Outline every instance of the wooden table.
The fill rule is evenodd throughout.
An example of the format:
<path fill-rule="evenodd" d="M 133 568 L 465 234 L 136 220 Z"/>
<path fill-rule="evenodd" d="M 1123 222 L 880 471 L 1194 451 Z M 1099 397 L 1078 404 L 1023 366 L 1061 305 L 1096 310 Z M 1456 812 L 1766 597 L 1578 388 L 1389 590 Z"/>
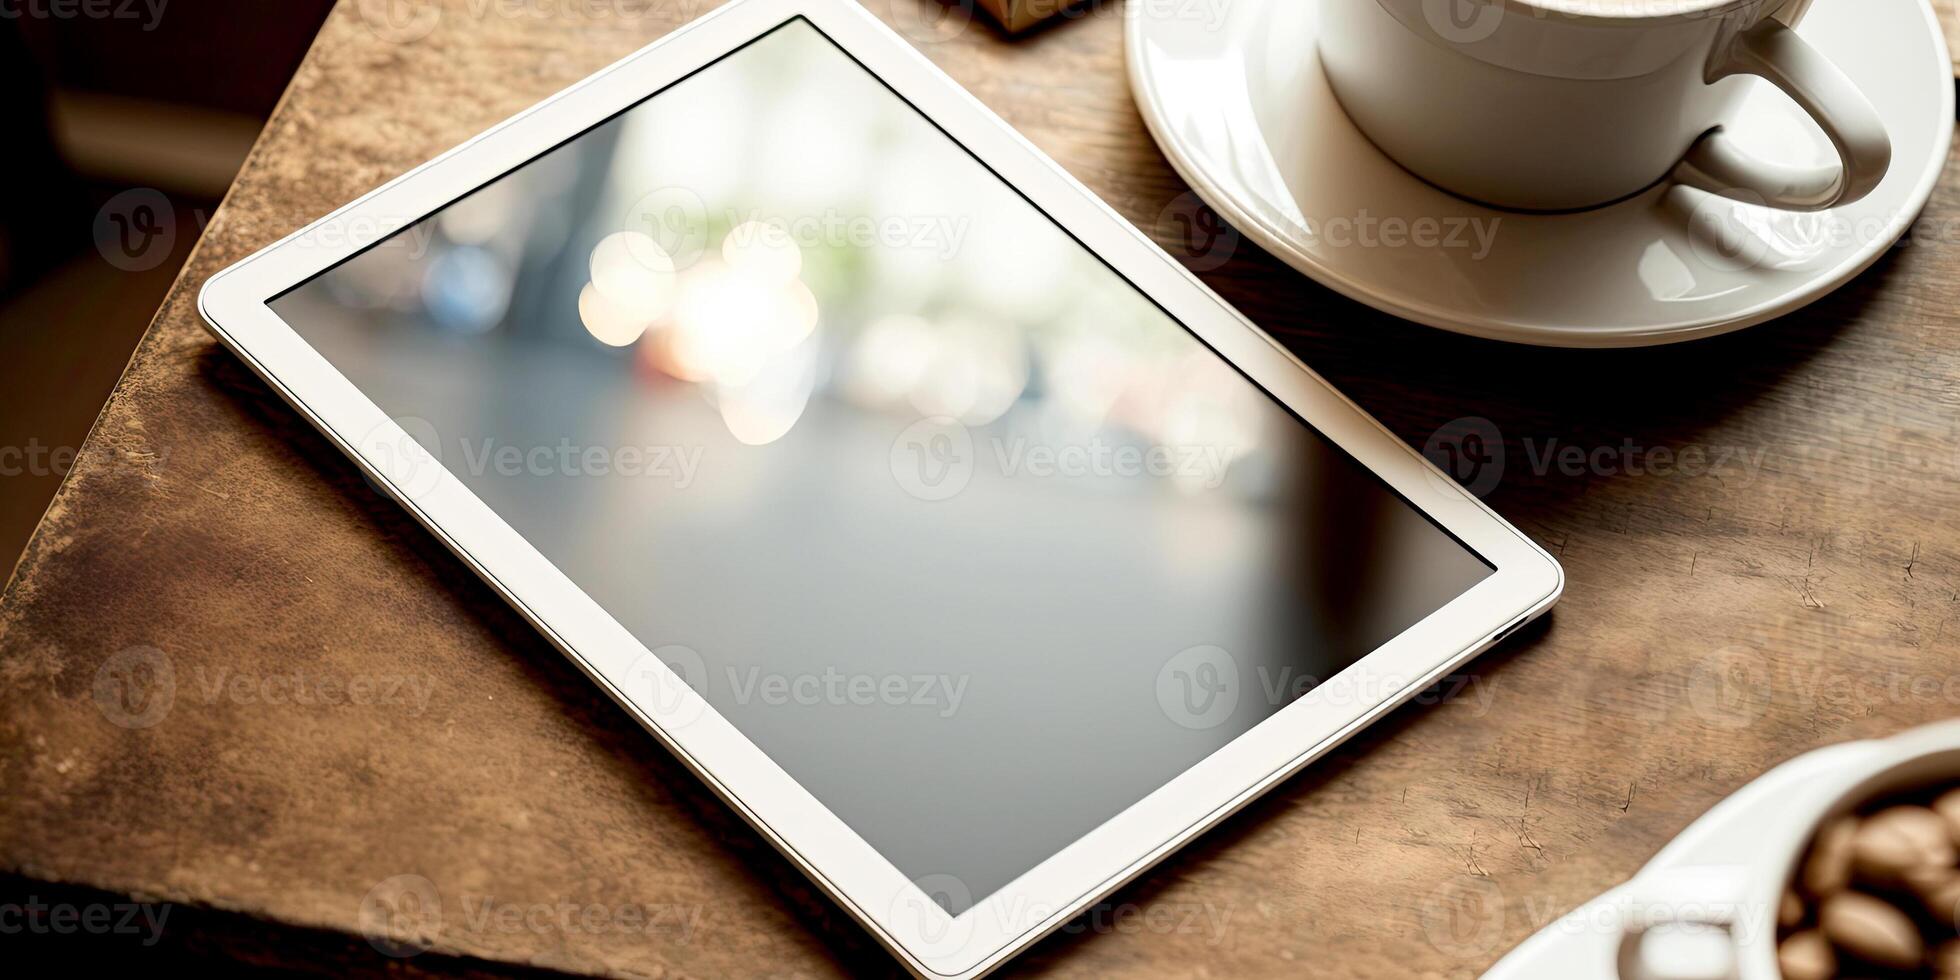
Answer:
<path fill-rule="evenodd" d="M 369 490 L 354 470 L 199 329 L 193 301 L 200 282 L 225 265 L 675 27 L 700 3 L 488 5 L 451 0 L 426 38 L 364 18 L 381 0 L 345 0 L 333 15 L 134 359 L 0 604 L 0 863 L 12 890 L 106 903 L 132 896 L 174 904 L 162 949 L 373 969 L 385 961 L 361 939 L 363 899 L 417 874 L 441 891 L 433 949 L 409 964 L 448 973 L 531 968 L 657 976 L 823 976 L 890 972 L 893 961 L 421 530 Z M 1571 587 L 1555 617 L 1483 659 L 1457 697 L 1403 710 L 1114 897 L 1115 906 L 1042 943 L 1014 969 L 1085 977 L 1144 970 L 1176 975 L 1471 976 L 1538 927 L 1629 874 L 1707 807 L 1770 766 L 1807 749 L 1960 715 L 1960 240 L 1960 184 L 1935 195 L 1922 239 L 1801 314 L 1723 340 L 1635 353 L 1548 352 L 1473 341 L 1397 322 L 1316 287 L 1247 244 L 1206 280 L 1415 444 L 1453 419 L 1483 415 L 1501 429 L 1509 463 L 1490 502 L 1563 559 Z M 923 46 L 930 56 L 1131 219 L 1198 264 L 1177 220 L 1191 200 L 1139 125 L 1122 73 L 1120 5 L 1009 42 L 979 23 Z M 643 910 L 646 928 L 592 927 L 552 909 Z M 942 10 L 931 0 L 869 0 L 882 15 L 916 26 Z M 1542 461 L 1551 446 L 1580 446 L 1591 461 L 1572 471 Z M 159 664 L 175 679 L 167 713 L 157 709 Z M 294 686 L 319 696 L 265 700 Z"/>

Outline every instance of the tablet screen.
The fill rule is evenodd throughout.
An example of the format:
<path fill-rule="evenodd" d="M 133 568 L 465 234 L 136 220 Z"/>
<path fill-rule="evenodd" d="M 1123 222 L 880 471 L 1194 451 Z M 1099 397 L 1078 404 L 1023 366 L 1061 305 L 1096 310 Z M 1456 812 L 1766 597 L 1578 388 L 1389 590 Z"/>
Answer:
<path fill-rule="evenodd" d="M 957 915 L 1482 581 L 1494 569 L 1250 381 L 806 21 L 794 20 L 432 215 L 412 215 L 381 243 L 272 301 L 276 313 L 516 530 L 908 878 L 936 880 L 935 897 Z"/>

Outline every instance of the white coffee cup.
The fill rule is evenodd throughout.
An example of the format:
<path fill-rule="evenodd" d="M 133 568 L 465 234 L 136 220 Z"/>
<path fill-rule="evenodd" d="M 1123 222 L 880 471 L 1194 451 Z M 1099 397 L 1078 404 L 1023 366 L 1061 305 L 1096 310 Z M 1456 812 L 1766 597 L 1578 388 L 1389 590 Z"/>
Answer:
<path fill-rule="evenodd" d="M 1863 198 L 1884 178 L 1891 161 L 1891 142 L 1876 110 L 1848 78 L 1791 30 L 1811 0 L 1322 0 L 1320 55 L 1332 87 L 1349 116 L 1383 151 L 1421 178 L 1453 193 L 1500 207 L 1539 211 L 1577 210 L 1615 202 L 1665 179 L 1795 212 L 1823 210 Z M 1762 78 L 1782 89 L 1816 120 L 1839 153 L 1839 166 L 1796 166 L 1756 158 L 1719 127 L 1745 94 L 1749 77 Z"/>
<path fill-rule="evenodd" d="M 1642 872 L 1625 886 L 1618 904 L 1629 910 L 1617 955 L 1619 980 L 1648 980 L 1640 964 L 1645 933 L 1662 925 L 1683 924 L 1726 930 L 1735 948 L 1727 963 L 1692 980 L 1781 980 L 1776 954 L 1777 910 L 1818 827 L 1887 795 L 1960 781 L 1960 721 L 1948 721 L 1912 730 L 1886 739 L 1834 747 L 1841 763 L 1831 772 L 1807 781 L 1800 799 L 1784 801 L 1776 812 L 1757 815 L 1756 835 L 1765 842 L 1761 859 L 1749 864 L 1684 867 Z"/>

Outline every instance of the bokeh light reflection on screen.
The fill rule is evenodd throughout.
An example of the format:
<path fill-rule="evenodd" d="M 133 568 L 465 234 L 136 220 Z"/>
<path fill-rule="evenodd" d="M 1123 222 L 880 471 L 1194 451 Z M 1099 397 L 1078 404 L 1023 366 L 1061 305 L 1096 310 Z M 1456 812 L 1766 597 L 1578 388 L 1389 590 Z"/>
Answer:
<path fill-rule="evenodd" d="M 1246 672 L 1245 688 L 1331 674 L 1461 594 L 1491 570 L 1264 392 L 807 24 L 789 25 L 272 301 L 273 310 L 383 411 L 428 422 L 449 472 L 650 650 L 684 644 L 710 667 L 704 697 L 906 874 L 957 873 L 979 899 L 1286 705 L 1249 696 L 1213 727 L 1189 728 L 1164 713 L 1154 693 L 1167 660 L 1192 647 L 1228 649 Z M 774 705 L 738 696 L 725 678 L 751 669 L 789 676 L 823 668 L 876 677 L 939 673 L 972 681 L 967 704 L 948 716 L 893 706 Z M 921 425 L 971 438 L 954 495 L 934 499 L 908 480 L 930 462 L 905 441 Z M 623 450 L 664 466 L 593 474 L 581 460 L 621 463 Z M 499 450 L 550 464 L 501 469 Z"/>

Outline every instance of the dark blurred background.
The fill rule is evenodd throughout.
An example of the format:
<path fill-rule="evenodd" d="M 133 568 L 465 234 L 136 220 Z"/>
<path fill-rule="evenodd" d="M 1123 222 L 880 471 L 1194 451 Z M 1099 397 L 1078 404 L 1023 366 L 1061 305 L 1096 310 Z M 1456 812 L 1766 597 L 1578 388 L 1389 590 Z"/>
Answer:
<path fill-rule="evenodd" d="M 0 129 L 13 149 L 0 155 L 8 193 L 0 196 L 0 573 L 9 573 L 134 348 L 333 4 L 329 0 L 120 0 L 107 4 L 9 3 L 0 6 Z"/>

